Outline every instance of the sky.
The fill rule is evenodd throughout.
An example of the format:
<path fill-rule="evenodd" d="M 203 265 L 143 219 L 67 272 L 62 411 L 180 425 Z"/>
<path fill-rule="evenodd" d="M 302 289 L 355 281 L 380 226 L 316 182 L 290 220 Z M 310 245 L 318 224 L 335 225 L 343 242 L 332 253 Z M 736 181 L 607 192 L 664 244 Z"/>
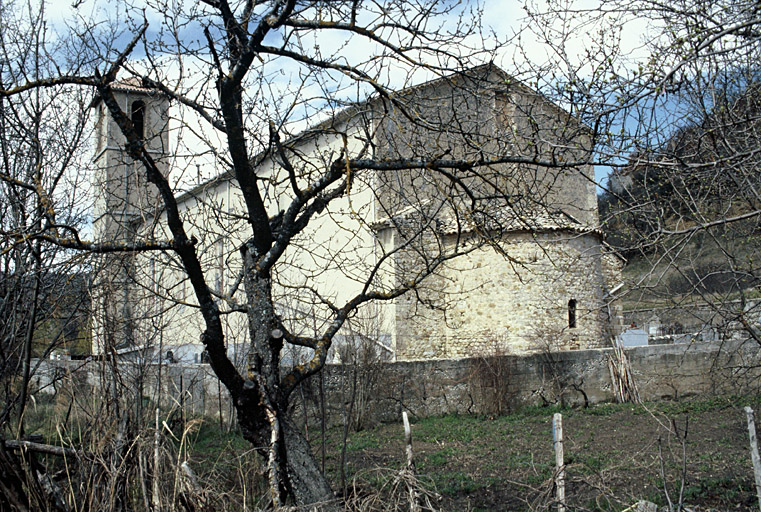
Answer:
<path fill-rule="evenodd" d="M 557 49 L 550 46 L 561 47 L 572 66 L 579 66 L 583 74 L 583 64 L 588 58 L 587 50 L 594 48 L 600 39 L 599 29 L 603 28 L 612 32 L 609 22 L 613 16 L 600 18 L 593 12 L 601 6 L 597 0 L 553 0 L 552 9 L 547 1 L 530 2 L 515 0 L 484 0 L 482 6 L 482 24 L 487 44 L 493 33 L 499 40 L 510 41 L 493 56 L 494 61 L 510 72 L 511 68 L 524 68 L 528 64 L 538 65 L 558 59 Z M 98 0 L 49 0 L 46 4 L 46 13 L 50 26 L 62 31 L 76 20 L 92 17 L 99 21 L 116 20 L 125 23 L 127 11 L 122 2 L 105 2 Z M 615 42 L 620 46 L 622 55 L 627 55 L 632 59 L 647 56 L 642 42 L 648 38 L 648 22 L 644 19 L 632 16 L 623 23 Z M 159 0 L 159 2 L 132 2 L 132 14 L 142 10 L 149 25 L 149 36 L 163 23 L 172 20 L 172 11 L 198 3 L 188 0 Z M 348 57 L 364 57 L 372 47 L 356 39 L 341 50 Z M 326 52 L 345 43 L 345 36 L 335 31 L 334 35 L 324 35 L 318 43 Z M 198 26 L 182 26 L 177 19 L 176 26 L 189 39 L 203 42 L 203 36 Z M 444 23 L 445 28 L 451 28 L 457 21 L 455 15 L 438 20 Z M 478 6 L 466 0 L 461 13 L 467 15 Z M 141 48 L 137 47 L 135 55 L 141 56 Z M 544 26 L 536 21 L 541 15 Z M 558 9 L 565 9 L 565 14 L 558 14 Z M 161 11 L 157 11 L 157 3 L 162 4 Z M 124 34 L 125 41 L 130 34 Z M 612 34 L 605 37 L 616 37 Z"/>
<path fill-rule="evenodd" d="M 512 0 L 484 0 L 481 33 L 465 43 L 482 44 L 478 37 L 483 36 L 487 46 L 502 42 L 503 46 L 492 53 L 480 55 L 475 62 L 492 60 L 504 70 L 539 88 L 549 87 L 575 76 L 590 77 L 603 66 L 598 60 L 605 46 L 619 48 L 619 53 L 613 56 L 620 61 L 620 66 L 631 66 L 648 55 L 644 43 L 649 37 L 647 21 L 634 17 L 621 21 L 619 16 L 598 15 L 599 2 L 592 0 L 558 0 L 527 2 Z M 45 5 L 50 27 L 62 32 L 76 26 L 76 20 L 93 17 L 99 20 L 114 20 L 124 29 L 115 46 L 124 46 L 131 36 L 125 7 L 122 2 L 106 2 L 95 0 L 51 0 Z M 171 14 L 179 9 L 199 4 L 185 0 L 159 0 L 150 6 L 138 1 L 132 2 L 132 15 L 141 10 L 149 24 L 148 37 L 156 37 L 160 27 L 169 25 L 182 32 L 184 40 L 205 47 L 205 39 L 198 25 L 185 25 Z M 317 97 L 324 94 L 316 81 L 295 92 L 290 84 L 291 78 L 299 73 L 300 68 L 292 63 L 268 67 L 269 89 L 260 93 L 260 98 L 267 97 L 270 104 L 279 106 L 299 95 L 303 97 Z M 375 51 L 371 43 L 356 37 L 347 45 L 344 32 L 333 31 L 314 40 L 303 40 L 304 46 L 312 49 L 318 46 L 323 55 L 338 52 L 349 61 L 364 59 Z M 385 70 L 382 75 L 394 89 L 433 78 L 431 73 L 423 70 L 410 74 L 402 66 Z M 166 68 L 168 75 L 202 73 L 207 63 L 186 58 L 173 60 Z M 360 99 L 372 91 L 368 87 L 341 91 L 347 98 Z M 306 109 L 303 115 L 311 118 L 295 123 L 291 128 L 296 131 L 316 122 Z M 186 133 L 183 139 L 188 149 L 197 146 L 199 134 Z M 196 171 L 187 171 L 190 182 L 205 179 L 210 171 Z M 452 16 L 438 20 L 446 30 L 455 26 L 459 18 Z M 131 64 L 139 70 L 144 54 L 138 45 Z M 465 1 L 460 12 L 465 20 L 476 5 Z M 597 180 L 603 180 L 609 171 L 608 167 L 597 167 Z M 334 91 L 341 90 L 341 82 L 328 82 L 327 87 Z M 214 130 L 209 130 L 205 135 L 214 138 Z M 572 106 L 560 103 L 565 109 Z"/>

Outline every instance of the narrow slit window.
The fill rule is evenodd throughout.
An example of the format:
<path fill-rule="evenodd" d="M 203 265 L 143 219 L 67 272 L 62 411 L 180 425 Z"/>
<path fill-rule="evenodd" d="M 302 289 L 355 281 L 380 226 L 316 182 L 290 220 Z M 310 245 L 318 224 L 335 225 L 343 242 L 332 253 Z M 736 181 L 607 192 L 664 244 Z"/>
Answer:
<path fill-rule="evenodd" d="M 136 132 L 138 138 L 143 139 L 144 137 L 145 103 L 139 100 L 132 103 L 131 119 Z"/>
<path fill-rule="evenodd" d="M 568 301 L 568 324 L 569 328 L 577 328 L 577 317 L 576 319 L 577 311 L 577 302 L 574 298 Z"/>

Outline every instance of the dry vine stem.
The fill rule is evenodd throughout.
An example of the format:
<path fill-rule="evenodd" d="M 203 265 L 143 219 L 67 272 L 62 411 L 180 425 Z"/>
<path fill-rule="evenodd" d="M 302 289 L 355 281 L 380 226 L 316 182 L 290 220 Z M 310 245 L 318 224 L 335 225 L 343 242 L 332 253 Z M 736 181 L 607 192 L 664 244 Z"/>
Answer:
<path fill-rule="evenodd" d="M 622 346 L 616 341 L 613 348 L 613 356 L 608 356 L 608 363 L 614 395 L 617 401 L 621 403 L 629 402 L 634 403 L 641 403 L 641 401 L 636 382 L 633 376 L 630 363 Z"/>
<path fill-rule="evenodd" d="M 153 510 L 157 512 L 160 511 L 161 506 L 160 499 L 159 477 L 160 465 L 160 440 L 161 434 L 159 420 L 160 410 L 157 406 L 155 410 L 155 423 L 154 442 L 153 465 L 152 500 Z"/>

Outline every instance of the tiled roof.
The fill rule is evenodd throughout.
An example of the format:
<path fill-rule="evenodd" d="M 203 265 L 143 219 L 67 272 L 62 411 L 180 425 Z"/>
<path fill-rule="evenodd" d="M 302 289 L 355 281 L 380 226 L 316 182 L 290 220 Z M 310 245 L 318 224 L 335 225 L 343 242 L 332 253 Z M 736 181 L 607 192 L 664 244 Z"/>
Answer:
<path fill-rule="evenodd" d="M 138 77 L 128 77 L 128 78 L 114 82 L 110 85 L 112 90 L 124 92 L 138 92 L 148 94 L 154 94 L 158 91 L 156 89 L 144 87 L 142 84 L 142 79 Z"/>
<path fill-rule="evenodd" d="M 602 238 L 603 234 L 599 228 L 587 226 L 562 210 L 554 211 L 518 211 L 506 205 L 494 205 L 490 208 L 487 206 L 477 211 L 469 212 L 465 211 L 455 214 L 451 212 L 437 214 L 435 220 L 435 231 L 442 235 L 451 235 L 470 232 L 533 232 L 537 233 L 558 232 L 572 232 L 578 234 L 593 234 Z M 431 218 L 425 215 L 421 215 L 421 208 L 419 204 L 401 210 L 395 215 L 380 220 L 372 224 L 373 229 L 377 230 L 414 223 L 416 219 Z"/>

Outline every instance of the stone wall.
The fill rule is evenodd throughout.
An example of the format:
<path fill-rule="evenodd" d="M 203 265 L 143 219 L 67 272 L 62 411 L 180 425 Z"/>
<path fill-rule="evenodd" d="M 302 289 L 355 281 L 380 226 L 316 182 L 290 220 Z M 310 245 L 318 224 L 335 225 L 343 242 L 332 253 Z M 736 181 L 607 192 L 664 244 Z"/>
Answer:
<path fill-rule="evenodd" d="M 372 398 L 365 403 L 363 422 L 398 421 L 404 409 L 418 418 L 447 414 L 496 414 L 529 405 L 581 406 L 614 400 L 610 379 L 608 360 L 614 354 L 611 348 L 550 353 L 536 353 L 529 355 L 447 360 L 399 362 L 386 365 L 373 382 L 369 383 L 369 392 L 362 389 L 362 373 L 358 379 L 358 389 Z M 695 343 L 687 345 L 663 345 L 625 349 L 642 398 L 646 400 L 675 399 L 699 395 L 758 392 L 761 375 L 759 346 L 752 342 L 732 342 L 728 343 Z M 333 366 L 327 369 L 324 384 L 326 395 L 332 394 L 326 405 L 329 417 L 340 422 L 345 410 L 339 398 L 341 386 L 345 389 L 343 404 L 349 405 L 353 382 L 352 367 Z M 306 387 L 304 395 L 313 422 L 318 404 L 316 378 Z M 361 395 L 354 408 L 363 406 Z"/>
<path fill-rule="evenodd" d="M 333 365 L 326 367 L 322 376 L 315 376 L 293 394 L 296 420 L 302 421 L 306 418 L 312 427 L 318 424 L 317 414 L 320 408 L 319 379 L 323 379 L 325 406 L 329 424 L 341 424 L 353 400 L 352 420 L 367 425 L 380 421 L 398 421 L 404 409 L 417 418 L 448 414 L 492 414 L 504 412 L 528 405 L 547 405 L 580 406 L 613 400 L 608 362 L 612 349 L 594 349 L 518 356 L 382 363 L 360 367 Z M 642 398 L 646 400 L 673 399 L 701 395 L 758 392 L 761 375 L 761 353 L 754 342 L 733 341 L 724 343 L 694 343 L 686 345 L 663 345 L 625 349 Z M 205 414 L 217 418 L 221 407 L 224 417 L 232 410 L 225 392 L 219 399 L 217 382 L 207 365 L 171 365 L 162 367 L 161 397 L 165 403 L 182 404 L 186 414 Z M 81 379 L 88 378 L 93 385 L 98 385 L 98 362 L 50 361 L 45 364 L 38 384 L 43 387 L 56 372 L 62 377 L 73 370 Z M 141 389 L 145 397 L 155 396 L 158 365 L 147 366 Z"/>
<path fill-rule="evenodd" d="M 571 350 L 599 348 L 609 336 L 610 314 L 604 295 L 607 289 L 599 239 L 593 234 L 582 234 L 560 230 L 546 233 L 513 233 L 502 244 L 510 259 L 487 246 L 455 259 L 425 281 L 416 295 L 410 294 L 397 299 L 396 324 L 398 333 L 396 342 L 397 358 L 401 360 L 462 358 L 490 354 L 520 354 L 548 350 Z M 575 326 L 569 326 L 569 301 L 575 302 Z M 436 309 L 425 308 L 416 298 L 422 297 L 437 305 Z"/>
<path fill-rule="evenodd" d="M 129 361 L 121 361 L 118 366 L 118 379 L 123 386 L 121 393 L 126 394 L 125 398 L 131 408 L 139 401 L 149 407 L 158 402 L 168 409 L 176 409 L 178 414 L 186 417 L 203 416 L 218 417 L 221 409 L 223 417 L 228 418 L 232 410 L 229 397 L 208 364 L 140 364 Z M 41 363 L 32 380 L 32 393 L 54 394 L 72 383 L 81 392 L 93 392 L 105 397 L 111 393 L 110 383 L 113 379 L 113 368 L 100 361 L 46 360 Z"/>

